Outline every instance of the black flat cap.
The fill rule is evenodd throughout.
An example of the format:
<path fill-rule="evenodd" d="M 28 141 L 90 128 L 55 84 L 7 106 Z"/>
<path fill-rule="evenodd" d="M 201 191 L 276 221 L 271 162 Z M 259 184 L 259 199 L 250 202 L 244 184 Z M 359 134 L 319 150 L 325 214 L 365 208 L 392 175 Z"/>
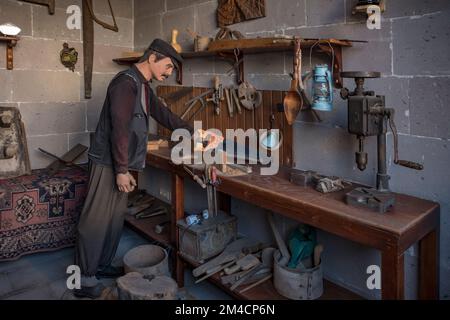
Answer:
<path fill-rule="evenodd" d="M 180 63 L 181 64 L 183 60 L 179 53 L 168 43 L 166 41 L 156 38 L 150 45 L 148 49 L 150 49 L 160 53 L 161 54 L 167 57 L 171 58 L 172 62 L 177 69 Z"/>

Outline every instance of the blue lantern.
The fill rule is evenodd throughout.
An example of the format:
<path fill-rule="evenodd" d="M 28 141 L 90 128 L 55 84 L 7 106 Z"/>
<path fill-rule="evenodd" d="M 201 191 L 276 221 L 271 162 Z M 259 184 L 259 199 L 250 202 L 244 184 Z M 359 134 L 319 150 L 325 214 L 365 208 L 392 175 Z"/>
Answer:
<path fill-rule="evenodd" d="M 313 81 L 313 98 L 312 109 L 320 111 L 332 111 L 333 93 L 333 89 L 331 72 L 328 70 L 328 66 L 326 65 L 318 65 L 314 68 Z"/>

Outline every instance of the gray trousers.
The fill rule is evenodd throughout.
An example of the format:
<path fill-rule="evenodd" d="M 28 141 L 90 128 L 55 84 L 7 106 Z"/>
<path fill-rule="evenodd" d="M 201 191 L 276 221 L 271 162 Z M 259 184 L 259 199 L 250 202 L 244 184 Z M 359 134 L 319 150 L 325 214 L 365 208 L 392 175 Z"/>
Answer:
<path fill-rule="evenodd" d="M 97 165 L 90 160 L 89 167 L 89 182 L 87 195 L 83 209 L 79 219 L 78 230 L 78 236 L 75 253 L 75 264 L 80 267 L 82 275 L 87 276 L 93 276 L 98 270 L 110 265 L 115 255 L 120 240 L 127 207 L 127 194 L 119 191 L 116 184 L 114 172 L 112 168 L 107 166 Z"/>

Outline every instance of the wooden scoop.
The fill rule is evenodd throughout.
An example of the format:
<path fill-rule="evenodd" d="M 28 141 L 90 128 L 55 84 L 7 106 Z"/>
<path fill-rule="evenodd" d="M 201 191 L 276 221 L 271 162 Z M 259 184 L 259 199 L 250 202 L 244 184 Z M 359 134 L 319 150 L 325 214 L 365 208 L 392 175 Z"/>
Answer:
<path fill-rule="evenodd" d="M 299 66 L 301 62 L 301 55 L 300 40 L 296 38 L 295 41 L 295 53 L 293 69 L 294 68 L 293 77 L 290 88 L 288 92 L 283 101 L 284 109 L 288 124 L 291 125 L 293 124 L 303 104 L 303 101 L 298 91 L 299 83 Z"/>

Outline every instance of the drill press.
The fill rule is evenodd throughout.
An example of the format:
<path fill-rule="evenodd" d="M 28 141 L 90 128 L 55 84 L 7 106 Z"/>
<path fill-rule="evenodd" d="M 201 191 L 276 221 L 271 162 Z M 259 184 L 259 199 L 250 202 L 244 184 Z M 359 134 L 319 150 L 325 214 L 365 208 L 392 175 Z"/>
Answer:
<path fill-rule="evenodd" d="M 348 129 L 349 133 L 356 135 L 359 141 L 359 149 L 356 153 L 356 162 L 358 167 L 361 171 L 365 170 L 367 163 L 367 154 L 364 150 L 364 138 L 371 136 L 377 136 L 377 149 L 378 167 L 376 183 L 376 188 L 356 188 L 346 194 L 346 204 L 367 207 L 382 213 L 386 212 L 389 208 L 395 204 L 395 198 L 389 189 L 389 175 L 387 174 L 386 143 L 387 123 L 389 125 L 393 134 L 394 144 L 394 163 L 406 167 L 417 170 L 423 170 L 423 165 L 409 161 L 398 159 L 398 136 L 394 120 L 395 109 L 385 107 L 385 96 L 377 95 L 372 91 L 365 91 L 364 86 L 365 79 L 370 78 L 380 78 L 380 72 L 341 72 L 342 78 L 354 78 L 356 87 L 352 93 L 346 88 L 341 89 L 341 98 L 348 100 Z"/>

